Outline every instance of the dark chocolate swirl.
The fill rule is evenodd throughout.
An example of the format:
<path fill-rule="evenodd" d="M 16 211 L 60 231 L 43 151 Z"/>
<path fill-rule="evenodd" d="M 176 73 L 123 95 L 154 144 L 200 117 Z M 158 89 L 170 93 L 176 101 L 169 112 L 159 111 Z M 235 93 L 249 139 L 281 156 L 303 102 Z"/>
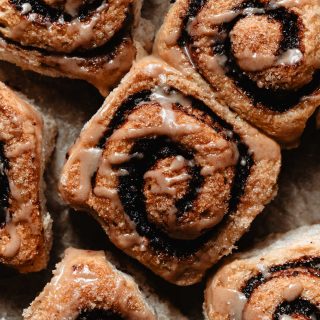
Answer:
<path fill-rule="evenodd" d="M 92 310 L 81 311 L 76 320 L 120 320 L 125 319 L 118 314 L 110 310 L 94 309 Z"/>
<path fill-rule="evenodd" d="M 149 221 L 145 202 L 144 187 L 144 174 L 153 167 L 155 163 L 162 159 L 180 155 L 189 160 L 194 160 L 194 150 L 189 149 L 166 136 L 154 136 L 136 140 L 131 148 L 130 154 L 141 153 L 145 156 L 142 158 L 133 157 L 129 160 L 121 164 L 116 166 L 116 168 L 126 170 L 129 174 L 118 177 L 118 186 L 119 194 L 124 210 L 134 224 L 139 235 L 148 238 L 150 245 L 157 251 L 161 253 L 165 253 L 179 257 L 186 257 L 193 254 L 211 238 L 218 228 L 222 228 L 228 216 L 235 211 L 246 186 L 246 182 L 253 164 L 253 160 L 247 145 L 242 142 L 238 134 L 234 132 L 232 126 L 218 116 L 202 102 L 192 97 L 188 97 L 192 102 L 192 107 L 210 117 L 212 129 L 227 140 L 234 142 L 236 144 L 239 154 L 239 159 L 235 169 L 235 173 L 228 202 L 228 212 L 226 212 L 222 221 L 216 226 L 195 239 L 189 240 L 184 240 L 172 238 L 153 223 Z M 114 131 L 118 128 L 125 122 L 132 111 L 141 103 L 150 101 L 151 91 L 145 90 L 128 97 L 120 106 L 111 121 L 106 132 L 97 146 L 102 149 Z M 197 164 L 188 171 L 191 177 L 188 183 L 187 191 L 184 196 L 175 203 L 177 210 L 177 218 L 185 215 L 193 206 L 193 202 L 197 199 L 198 189 L 202 186 L 203 178 L 200 174 L 201 169 Z M 175 103 L 175 107 L 184 110 L 181 105 Z M 96 183 L 93 181 L 93 189 Z"/>
<path fill-rule="evenodd" d="M 298 280 L 300 274 L 306 274 L 312 277 L 320 277 L 320 257 L 312 257 L 306 256 L 296 260 L 290 261 L 284 264 L 271 266 L 264 273 L 260 273 L 247 280 L 241 291 L 249 301 L 252 294 L 257 290 L 259 290 L 259 286 L 275 278 L 292 276 Z M 284 301 L 277 305 L 272 319 L 276 320 L 280 320 L 282 315 L 295 316 L 301 316 L 305 319 L 316 320 L 320 319 L 320 308 L 312 302 L 301 297 L 297 297 L 292 301 Z"/>
<path fill-rule="evenodd" d="M 248 16 L 244 9 L 260 9 L 260 11 L 250 13 L 250 16 L 265 16 L 270 21 L 278 22 L 281 26 L 282 35 L 278 45 L 277 56 L 286 51 L 292 49 L 300 49 L 302 53 L 304 50 L 301 38 L 305 30 L 302 20 L 296 12 L 283 7 L 274 7 L 268 2 L 264 2 L 257 0 L 249 0 L 229 9 L 236 13 L 234 17 L 215 26 L 221 34 L 226 35 L 212 40 L 212 54 L 226 58 L 223 67 L 225 75 L 231 79 L 240 90 L 244 94 L 251 100 L 254 107 L 264 108 L 281 113 L 285 112 L 295 107 L 300 102 L 302 98 L 313 93 L 319 88 L 320 82 L 320 70 L 315 70 L 311 71 L 311 79 L 308 83 L 296 88 L 267 87 L 259 85 L 256 80 L 252 78 L 251 73 L 244 70 L 239 65 L 233 51 L 230 35 L 234 27 L 239 21 Z M 197 55 L 193 37 L 187 32 L 187 26 L 199 13 L 207 2 L 207 0 L 191 0 L 188 11 L 184 19 L 182 32 L 178 42 L 181 47 L 186 46 L 194 59 Z M 201 68 L 197 65 L 199 71 L 206 79 L 206 76 Z M 210 79 L 207 78 L 209 83 Z"/>

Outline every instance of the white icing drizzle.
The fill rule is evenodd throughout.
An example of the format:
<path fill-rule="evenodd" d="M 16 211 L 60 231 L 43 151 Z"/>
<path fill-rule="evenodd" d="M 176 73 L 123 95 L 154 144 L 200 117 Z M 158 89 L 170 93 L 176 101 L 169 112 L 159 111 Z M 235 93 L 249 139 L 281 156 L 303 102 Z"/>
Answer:
<path fill-rule="evenodd" d="M 76 49 L 82 46 L 88 45 L 93 37 L 94 28 L 95 28 L 100 19 L 101 14 L 108 6 L 104 0 L 101 5 L 96 9 L 95 8 L 94 15 L 90 16 L 89 21 L 84 22 L 79 19 L 81 18 L 75 18 L 70 22 L 66 22 L 63 20 L 63 16 L 60 17 L 59 22 L 65 24 L 66 32 L 67 36 L 74 36 L 71 43 L 69 45 L 69 50 L 71 51 Z M 11 27 L 9 31 L 9 37 L 13 39 L 19 39 L 24 33 L 26 28 L 31 24 L 37 20 L 38 14 L 36 13 L 31 13 L 22 20 L 16 25 Z M 72 16 L 76 16 L 79 8 L 83 2 L 80 0 L 67 0 L 65 4 L 65 8 L 66 12 Z M 32 8 L 29 3 L 25 3 L 22 7 L 22 14 L 28 14 Z M 56 24 L 48 22 L 48 26 L 47 27 L 49 35 L 56 28 Z M 108 27 L 106 25 L 105 31 L 109 33 L 113 31 L 108 30 Z M 20 42 L 24 45 L 23 41 Z"/>
<path fill-rule="evenodd" d="M 73 319 L 78 315 L 79 302 L 84 292 L 88 298 L 88 305 L 83 305 L 88 308 L 98 302 L 106 304 L 111 308 L 115 308 L 121 312 L 124 312 L 129 318 L 138 319 L 155 320 L 153 312 L 145 303 L 143 299 L 139 296 L 140 292 L 131 278 L 117 270 L 106 260 L 103 251 L 92 251 L 69 248 L 65 252 L 65 257 L 54 272 L 54 276 L 49 285 L 46 286 L 44 293 L 51 296 L 50 290 L 52 293 L 52 307 L 65 319 Z M 105 281 L 110 282 L 109 289 L 113 292 L 101 292 L 101 288 L 100 284 Z M 130 308 L 129 303 L 133 300 L 142 305 L 138 308 Z M 67 299 L 64 298 L 67 291 L 68 293 Z M 95 269 L 95 264 L 97 264 L 97 272 Z M 49 290 L 47 294 L 45 290 Z"/>
<path fill-rule="evenodd" d="M 160 85 L 164 85 L 165 84 L 167 79 L 166 72 L 168 72 L 168 74 L 171 70 L 167 67 L 164 67 L 163 65 L 155 63 L 150 63 L 142 70 L 145 75 L 152 78 L 158 78 L 159 80 Z"/>
<path fill-rule="evenodd" d="M 116 171 L 112 169 L 112 165 L 116 164 L 120 164 L 129 160 L 133 158 L 142 158 L 143 154 L 139 153 L 135 153 L 131 155 L 126 153 L 115 152 L 115 153 L 109 155 L 103 158 L 102 162 L 99 168 L 99 174 L 104 177 L 108 180 L 111 180 L 115 176 L 121 176 L 129 174 L 125 169 L 120 169 Z M 114 208 L 122 208 L 121 202 L 118 196 L 118 190 L 115 188 L 110 188 L 103 186 L 96 186 L 93 191 L 96 196 L 104 198 L 109 198 Z"/>
<path fill-rule="evenodd" d="M 72 153 L 70 160 L 72 163 L 79 162 L 79 182 L 77 187 L 74 193 L 75 199 L 78 201 L 84 201 L 88 198 L 91 188 L 90 180 L 93 174 L 96 170 L 102 153 L 102 150 L 98 148 L 83 148 L 77 153 Z M 66 179 L 62 176 L 61 180 L 63 184 Z"/>
<path fill-rule="evenodd" d="M 101 12 L 105 10 L 108 6 L 104 0 L 101 5 L 96 9 L 94 15 L 90 17 L 90 21 L 87 23 L 83 23 L 78 17 L 70 22 L 67 26 L 67 35 L 75 35 L 74 40 L 70 46 L 70 50 L 73 50 L 77 48 L 88 44 L 91 40 L 93 35 L 93 31 L 100 18 Z M 78 5 L 78 0 L 68 0 L 72 2 L 68 6 L 69 10 L 73 11 L 76 10 L 76 5 Z M 48 30 L 50 31 L 51 26 Z"/>
<path fill-rule="evenodd" d="M 209 307 L 213 310 L 211 311 L 220 313 L 224 315 L 229 315 L 229 320 L 242 320 L 242 314 L 247 300 L 244 294 L 238 291 L 221 287 L 216 287 L 212 286 L 208 288 L 208 303 L 210 303 Z"/>
<path fill-rule="evenodd" d="M 111 203 L 112 204 L 114 208 L 122 208 L 122 205 L 118 195 L 118 190 L 115 188 L 109 188 L 102 186 L 96 186 L 93 191 L 95 195 L 99 197 L 106 198 L 110 199 Z"/>
<path fill-rule="evenodd" d="M 299 297 L 302 293 L 304 289 L 302 284 L 299 282 L 295 282 L 290 284 L 283 290 L 282 295 L 285 300 L 290 302 L 293 301 Z"/>
<path fill-rule="evenodd" d="M 22 154 L 31 150 L 34 148 L 34 141 L 30 140 L 32 141 L 20 142 L 14 144 L 12 148 L 6 152 L 6 156 L 10 158 L 12 158 L 20 156 Z"/>
<path fill-rule="evenodd" d="M 281 315 L 280 318 L 280 320 L 294 320 L 291 316 L 287 315 Z"/>
<path fill-rule="evenodd" d="M 292 65 L 296 64 L 302 60 L 303 59 L 303 55 L 301 51 L 298 49 L 288 49 L 288 50 L 282 53 L 277 59 L 277 65 Z"/>
<path fill-rule="evenodd" d="M 213 24 L 218 25 L 218 24 L 227 23 L 231 21 L 238 16 L 241 12 L 240 10 L 238 11 L 231 10 L 225 12 L 213 15 L 208 16 L 207 19 L 207 20 Z"/>
<path fill-rule="evenodd" d="M 19 250 L 21 245 L 21 240 L 20 236 L 17 231 L 17 228 L 14 222 L 10 220 L 9 214 L 7 213 L 5 229 L 7 232 L 9 236 L 9 241 L 5 246 L 2 251 L 2 255 L 8 258 L 10 258 L 16 255 L 16 254 Z"/>
<path fill-rule="evenodd" d="M 302 52 L 297 48 L 289 49 L 277 57 L 271 54 L 265 54 L 254 52 L 247 50 L 246 51 L 234 54 L 240 67 L 244 70 L 253 72 L 254 71 L 259 71 L 278 65 L 293 65 L 301 61 L 303 57 Z M 204 17 L 205 21 L 200 21 L 196 18 L 190 18 L 187 24 L 187 30 L 190 35 L 195 35 L 200 36 L 205 35 L 209 35 L 214 39 L 225 36 L 210 28 L 203 27 L 207 25 L 217 25 L 230 22 L 240 14 L 246 15 L 250 15 L 258 13 L 265 13 L 264 9 L 252 7 L 234 11 L 233 9 L 225 12 Z M 225 73 L 223 67 L 226 61 L 227 57 L 223 55 L 206 56 L 206 65 L 208 70 L 221 75 Z M 305 0 L 283 0 L 270 4 L 270 8 L 290 3 L 294 5 L 300 4 L 300 1 L 307 1 Z M 183 50 L 187 58 L 192 66 L 195 67 L 194 62 L 193 62 L 189 51 L 187 47 L 184 47 Z"/>
<path fill-rule="evenodd" d="M 199 128 L 199 125 L 183 124 L 179 124 L 176 120 L 175 112 L 172 107 L 172 104 L 177 103 L 185 106 L 187 102 L 190 106 L 190 101 L 184 97 L 181 93 L 175 92 L 165 93 L 165 89 L 162 87 L 157 87 L 154 91 L 150 97 L 152 101 L 157 101 L 161 105 L 160 114 L 162 121 L 160 125 L 153 126 L 140 128 L 121 128 L 114 132 L 110 138 L 112 140 L 133 139 L 151 135 L 167 135 L 175 137 L 196 132 Z"/>
<path fill-rule="evenodd" d="M 21 14 L 24 15 L 28 13 L 32 10 L 32 7 L 30 3 L 23 3 L 22 6 Z"/>
<path fill-rule="evenodd" d="M 299 7 L 309 2 L 309 0 L 279 0 L 281 1 L 276 0 L 272 0 L 271 2 L 270 0 L 269 6 L 272 8 L 284 7 L 287 8 L 295 7 Z"/>
<path fill-rule="evenodd" d="M 226 149 L 217 154 L 210 154 L 207 156 L 207 160 L 209 164 L 205 166 L 202 168 L 200 173 L 204 176 L 211 175 L 219 169 L 224 168 L 235 165 L 237 163 L 239 155 L 237 150 L 235 146 L 231 145 Z"/>
<path fill-rule="evenodd" d="M 204 176 L 211 175 L 219 169 L 224 168 L 235 165 L 239 158 L 239 154 L 235 144 L 229 142 L 221 138 L 216 141 L 212 141 L 207 144 L 203 145 L 195 145 L 195 149 L 199 151 L 206 150 L 206 158 L 205 156 L 206 165 L 202 167 L 200 174 Z"/>
<path fill-rule="evenodd" d="M 25 202 L 23 198 L 23 190 L 19 187 L 9 178 L 9 183 L 10 193 L 11 199 L 17 202 L 18 207 L 11 218 L 9 211 L 7 211 L 6 218 L 6 223 L 4 229 L 7 233 L 9 237 L 9 240 L 6 244 L 2 251 L 2 255 L 8 258 L 15 256 L 19 250 L 21 245 L 21 238 L 19 234 L 17 229 L 17 225 L 21 222 L 29 222 L 28 226 L 30 227 L 31 233 L 36 233 L 37 229 L 37 225 L 32 224 L 32 218 L 33 204 L 31 201 Z M 20 156 L 24 153 L 35 149 L 35 143 L 33 135 L 28 141 L 22 142 L 18 142 L 11 147 L 10 149 L 5 151 L 6 157 L 9 159 L 15 158 Z M 27 131 L 29 121 L 26 121 L 21 118 L 17 119 L 17 124 L 24 121 L 25 132 L 33 134 L 34 132 L 34 128 L 32 125 Z M 3 165 L 1 169 L 3 172 Z"/>
<path fill-rule="evenodd" d="M 257 268 L 264 278 L 265 279 L 266 279 L 270 278 L 271 274 L 269 271 L 268 265 L 267 267 L 266 265 L 259 263 L 261 264 L 257 264 Z"/>
<path fill-rule="evenodd" d="M 177 190 L 173 185 L 181 182 L 189 180 L 191 178 L 189 174 L 185 173 L 180 174 L 172 177 L 167 177 L 164 173 L 168 171 L 164 168 L 158 168 L 160 169 L 150 170 L 144 174 L 144 178 L 150 178 L 155 179 L 156 184 L 152 184 L 150 191 L 156 194 L 163 194 L 163 193 L 171 195 L 176 195 Z M 178 161 L 176 158 L 169 168 L 170 171 L 174 171 L 178 170 L 182 168 L 186 162 L 182 156 Z"/>
<path fill-rule="evenodd" d="M 276 56 L 269 54 L 256 53 L 248 50 L 239 53 L 235 54 L 237 61 L 242 70 L 251 71 L 260 71 L 273 66 L 275 64 L 276 60 Z"/>
<path fill-rule="evenodd" d="M 175 171 L 175 170 L 179 170 L 183 168 L 185 166 L 186 162 L 185 158 L 182 156 L 179 155 L 175 157 L 171 164 L 169 169 Z"/>

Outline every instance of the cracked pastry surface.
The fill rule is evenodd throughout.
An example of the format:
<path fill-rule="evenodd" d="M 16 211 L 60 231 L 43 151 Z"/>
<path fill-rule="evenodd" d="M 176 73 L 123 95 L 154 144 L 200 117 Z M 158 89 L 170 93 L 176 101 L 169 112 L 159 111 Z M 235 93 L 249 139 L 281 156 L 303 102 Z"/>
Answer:
<path fill-rule="evenodd" d="M 180 73 L 152 56 L 137 63 L 118 88 L 112 92 L 96 115 L 86 124 L 74 146 L 70 148 L 60 181 L 60 192 L 64 200 L 72 206 L 90 211 L 101 224 L 111 240 L 116 246 L 135 258 L 168 281 L 181 285 L 187 285 L 200 281 L 205 271 L 223 256 L 230 253 L 235 243 L 247 229 L 254 218 L 273 197 L 276 191 L 276 183 L 280 165 L 280 153 L 278 145 L 214 101 L 211 94 L 186 80 Z"/>
<path fill-rule="evenodd" d="M 43 189 L 44 188 L 43 175 L 45 163 L 54 147 L 54 141 L 44 141 L 45 130 L 43 118 L 37 110 L 0 82 L 0 186 L 1 194 L 0 201 L 1 205 L 0 216 L 0 263 L 16 268 L 21 272 L 38 271 L 46 267 L 49 256 L 49 252 L 51 245 L 51 220 L 49 215 L 46 211 Z M 51 125 L 50 129 L 54 136 L 55 129 Z"/>

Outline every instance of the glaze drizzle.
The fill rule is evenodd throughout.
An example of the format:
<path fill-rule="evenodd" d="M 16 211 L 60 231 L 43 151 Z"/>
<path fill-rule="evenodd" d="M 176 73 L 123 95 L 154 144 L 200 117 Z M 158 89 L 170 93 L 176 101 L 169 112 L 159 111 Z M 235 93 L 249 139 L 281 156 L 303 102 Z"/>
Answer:
<path fill-rule="evenodd" d="M 129 173 L 118 177 L 118 191 L 120 200 L 125 212 L 134 224 L 139 235 L 148 238 L 150 245 L 157 251 L 180 257 L 185 257 L 193 254 L 216 232 L 217 228 L 222 228 L 227 216 L 235 211 L 242 195 L 254 160 L 247 147 L 229 124 L 219 117 L 210 109 L 200 101 L 192 97 L 185 97 L 191 101 L 191 107 L 210 117 L 212 129 L 226 140 L 234 142 L 237 147 L 239 155 L 238 161 L 235 167 L 235 174 L 230 193 L 228 211 L 220 223 L 195 239 L 189 240 L 172 238 L 154 224 L 148 220 L 144 192 L 144 174 L 159 160 L 170 157 L 183 156 L 186 160 L 193 161 L 194 150 L 189 150 L 167 136 L 163 135 L 136 139 L 128 155 L 143 154 L 143 158 L 131 156 L 127 160 L 114 167 L 117 171 L 121 170 Z M 144 90 L 130 96 L 122 103 L 115 113 L 97 146 L 99 148 L 103 148 L 113 134 L 126 120 L 134 109 L 149 101 L 152 94 L 151 90 Z M 178 218 L 186 214 L 191 207 L 197 196 L 197 190 L 202 187 L 203 179 L 200 168 L 196 164 L 188 169 L 188 174 L 192 177 L 188 182 L 188 191 L 182 198 L 175 203 L 177 210 L 176 214 Z M 186 109 L 178 103 L 174 103 L 174 107 L 195 117 Z M 95 186 L 95 179 L 93 179 L 93 190 Z M 204 119 L 196 118 L 200 121 Z"/>
<path fill-rule="evenodd" d="M 232 45 L 230 37 L 230 33 L 237 22 L 247 16 L 248 12 L 252 15 L 266 16 L 271 20 L 277 21 L 281 24 L 282 32 L 282 36 L 276 56 L 280 57 L 283 53 L 299 49 L 303 51 L 301 43 L 301 35 L 304 30 L 303 22 L 295 12 L 291 11 L 284 7 L 274 7 L 270 3 L 264 4 L 258 0 L 248 0 L 233 8 L 229 12 L 234 14 L 229 17 L 224 19 L 216 25 L 220 33 L 225 35 L 219 39 L 213 40 L 212 49 L 212 53 L 218 59 L 223 58 L 222 72 L 233 81 L 236 85 L 252 102 L 255 107 L 264 107 L 276 112 L 284 112 L 295 107 L 301 100 L 305 96 L 311 94 L 319 88 L 320 78 L 320 70 L 316 70 L 313 74 L 310 82 L 303 86 L 294 90 L 278 88 L 269 88 L 261 87 L 245 72 L 241 68 L 237 62 L 232 50 Z M 183 21 L 183 28 L 178 43 L 181 48 L 187 48 L 192 58 L 193 53 L 193 39 L 188 30 L 188 24 L 196 17 L 208 0 L 191 0 L 188 11 Z M 200 69 L 197 70 L 204 76 Z"/>

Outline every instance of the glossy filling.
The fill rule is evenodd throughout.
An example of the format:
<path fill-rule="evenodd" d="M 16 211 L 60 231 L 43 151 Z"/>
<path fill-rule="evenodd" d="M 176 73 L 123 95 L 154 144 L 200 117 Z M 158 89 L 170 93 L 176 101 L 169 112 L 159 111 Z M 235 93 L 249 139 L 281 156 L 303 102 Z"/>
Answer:
<path fill-rule="evenodd" d="M 251 100 L 255 107 L 265 107 L 271 110 L 279 112 L 284 112 L 294 107 L 300 102 L 302 97 L 309 95 L 319 88 L 320 78 L 320 70 L 314 72 L 311 82 L 304 86 L 296 90 L 276 89 L 259 87 L 255 81 L 251 80 L 249 76 L 239 67 L 231 49 L 232 44 L 230 38 L 230 33 L 237 22 L 246 16 L 240 13 L 235 18 L 228 22 L 221 23 L 218 27 L 219 31 L 227 35 L 223 41 L 215 41 L 212 46 L 212 53 L 225 56 L 227 59 L 224 66 L 224 72 L 242 91 Z M 303 26 L 296 14 L 283 8 L 283 7 L 272 9 L 267 5 L 255 0 L 251 0 L 242 3 L 242 4 L 231 9 L 234 13 L 247 8 L 255 8 L 264 9 L 265 13 L 254 13 L 254 15 L 267 15 L 269 19 L 277 21 L 282 24 L 282 38 L 279 45 L 278 54 L 290 49 L 300 48 L 300 36 Z M 192 54 L 192 38 L 188 33 L 186 27 L 191 18 L 195 17 L 199 12 L 207 0 L 194 0 L 190 3 L 188 12 L 183 22 L 184 28 L 178 43 L 181 47 L 188 46 Z"/>
<path fill-rule="evenodd" d="M 31 8 L 27 15 L 28 16 L 35 13 L 41 16 L 45 20 L 52 22 L 56 22 L 60 19 L 63 18 L 64 21 L 68 22 L 75 18 L 70 15 L 62 10 L 51 6 L 40 0 L 10 0 L 10 2 L 15 8 L 21 12 L 23 9 L 23 4 L 27 2 L 31 5 Z M 84 3 L 79 9 L 78 15 L 76 17 L 81 20 L 87 17 L 96 9 L 102 4 L 103 0 L 94 0 Z"/>
<path fill-rule="evenodd" d="M 304 319 L 316 320 L 320 320 L 320 311 L 317 306 L 304 299 L 296 299 L 295 301 L 289 302 L 286 301 L 277 306 L 275 313 L 273 317 L 274 320 L 281 320 L 281 319 L 283 315 L 296 316 L 303 316 Z"/>
<path fill-rule="evenodd" d="M 170 237 L 156 226 L 148 220 L 144 192 L 144 174 L 158 161 L 168 157 L 181 155 L 188 160 L 194 159 L 194 150 L 188 150 L 183 146 L 166 136 L 153 136 L 148 138 L 137 139 L 131 149 L 130 154 L 139 153 L 143 153 L 144 157 L 140 159 L 136 157 L 129 157 L 130 159 L 114 168 L 127 170 L 128 174 L 118 177 L 118 191 L 121 202 L 125 212 L 135 224 L 138 234 L 149 239 L 150 245 L 157 251 L 180 257 L 185 257 L 194 253 L 209 240 L 216 231 L 216 226 L 197 238 L 192 240 L 185 240 L 175 239 Z M 217 227 L 223 227 L 228 215 L 235 211 L 242 195 L 249 175 L 253 160 L 247 146 L 241 142 L 240 137 L 234 132 L 232 127 L 201 102 L 191 97 L 187 97 L 192 101 L 192 107 L 200 111 L 209 116 L 213 124 L 211 128 L 221 135 L 227 140 L 233 141 L 237 146 L 239 154 L 239 160 L 235 168 L 235 175 L 231 189 L 228 210 L 223 219 Z M 151 91 L 145 90 L 131 96 L 119 107 L 98 145 L 100 149 L 108 142 L 108 138 L 124 123 L 129 115 L 137 105 L 150 100 Z M 188 190 L 182 198 L 176 202 L 176 206 L 178 210 L 177 217 L 183 216 L 193 205 L 194 200 L 197 198 L 198 190 L 202 184 L 203 178 L 200 174 L 201 168 L 196 165 L 188 172 L 192 178 L 188 183 Z M 175 108 L 183 108 L 179 104 L 175 104 Z M 233 133 L 231 136 L 226 134 L 227 131 Z"/>
<path fill-rule="evenodd" d="M 320 277 L 320 257 L 304 257 L 298 260 L 289 262 L 282 265 L 278 265 L 270 267 L 266 272 L 260 273 L 253 277 L 248 280 L 245 285 L 241 291 L 248 300 L 255 290 L 262 284 L 266 282 L 270 279 L 272 279 L 273 273 L 290 271 L 292 269 L 301 268 L 305 268 L 307 272 L 315 276 Z M 292 301 L 285 301 L 278 305 L 276 308 L 272 319 L 276 320 L 280 320 L 283 315 L 293 316 L 296 315 L 301 316 L 305 319 L 316 320 L 320 320 L 320 310 L 311 302 L 298 297 L 298 298 Z"/>
<path fill-rule="evenodd" d="M 77 320 L 120 320 L 124 319 L 124 318 L 110 310 L 94 309 L 93 310 L 83 311 L 82 310 L 76 319 Z"/>
<path fill-rule="evenodd" d="M 8 161 L 4 154 L 4 145 L 1 141 L 0 144 L 0 227 L 4 227 L 6 220 L 6 212 L 9 205 L 9 195 L 10 191 L 8 178 L 6 172 L 8 169 L 8 165 L 9 167 Z"/>

